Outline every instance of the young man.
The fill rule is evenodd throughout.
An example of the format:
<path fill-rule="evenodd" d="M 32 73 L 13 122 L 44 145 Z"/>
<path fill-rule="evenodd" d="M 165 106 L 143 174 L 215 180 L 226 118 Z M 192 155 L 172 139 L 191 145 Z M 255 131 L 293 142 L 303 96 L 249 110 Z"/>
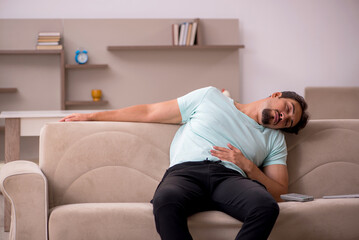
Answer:
<path fill-rule="evenodd" d="M 286 163 L 287 150 L 283 133 L 279 130 L 296 133 L 307 124 L 308 116 L 306 112 L 307 105 L 302 97 L 293 92 L 277 92 L 264 99 L 247 104 L 240 104 L 225 96 L 217 89 L 213 87 L 207 87 L 192 92 L 180 98 L 165 102 L 145 105 L 139 105 L 112 111 L 99 112 L 90 114 L 71 114 L 60 121 L 124 121 L 170 123 L 183 124 L 177 132 L 171 145 L 170 154 L 170 165 L 156 191 L 152 200 L 157 231 L 163 240 L 185 240 L 192 239 L 187 224 L 187 217 L 198 212 L 208 210 L 220 210 L 244 223 L 236 238 L 241 240 L 250 239 L 259 240 L 268 238 L 279 213 L 279 208 L 276 201 L 280 201 L 280 195 L 287 192 L 288 178 Z"/>

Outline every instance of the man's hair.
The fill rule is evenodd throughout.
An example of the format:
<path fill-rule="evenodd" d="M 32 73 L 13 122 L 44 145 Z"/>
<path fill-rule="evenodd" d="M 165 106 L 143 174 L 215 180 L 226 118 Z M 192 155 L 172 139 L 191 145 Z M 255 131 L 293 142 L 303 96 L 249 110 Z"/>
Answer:
<path fill-rule="evenodd" d="M 306 111 L 308 106 L 304 98 L 296 93 L 291 91 L 283 91 L 281 97 L 279 98 L 288 98 L 292 99 L 296 101 L 300 104 L 302 111 L 301 117 L 299 122 L 294 126 L 289 128 L 282 128 L 281 130 L 285 132 L 291 133 L 298 134 L 299 130 L 303 129 L 307 124 L 308 122 L 309 116 L 307 112 Z"/>

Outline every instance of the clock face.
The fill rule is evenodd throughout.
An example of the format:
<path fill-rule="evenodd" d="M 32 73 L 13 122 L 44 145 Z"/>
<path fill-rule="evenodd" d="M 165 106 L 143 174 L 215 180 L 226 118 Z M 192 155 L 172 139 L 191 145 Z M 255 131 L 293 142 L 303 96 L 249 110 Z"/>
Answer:
<path fill-rule="evenodd" d="M 88 55 L 84 53 L 80 53 L 79 55 L 78 53 L 77 59 L 79 63 L 86 63 L 88 59 Z"/>

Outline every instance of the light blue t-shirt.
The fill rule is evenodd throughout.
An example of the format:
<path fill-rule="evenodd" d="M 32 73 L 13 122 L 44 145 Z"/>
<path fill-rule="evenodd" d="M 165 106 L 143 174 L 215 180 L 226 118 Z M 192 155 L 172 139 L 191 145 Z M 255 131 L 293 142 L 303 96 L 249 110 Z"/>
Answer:
<path fill-rule="evenodd" d="M 228 142 L 242 151 L 245 157 L 252 161 L 257 167 L 264 167 L 269 165 L 278 164 L 286 165 L 287 152 L 285 138 L 281 131 L 263 127 L 254 120 L 237 109 L 233 100 L 225 96 L 216 87 L 208 87 L 193 91 L 177 99 L 181 114 L 183 124 L 177 132 L 172 142 L 170 152 L 170 166 L 185 162 L 209 160 L 218 161 L 219 159 L 211 155 L 210 151 L 214 146 L 227 147 Z M 243 170 L 233 163 L 226 161 L 221 161 L 224 166 L 237 171 L 246 177 L 246 175 Z"/>

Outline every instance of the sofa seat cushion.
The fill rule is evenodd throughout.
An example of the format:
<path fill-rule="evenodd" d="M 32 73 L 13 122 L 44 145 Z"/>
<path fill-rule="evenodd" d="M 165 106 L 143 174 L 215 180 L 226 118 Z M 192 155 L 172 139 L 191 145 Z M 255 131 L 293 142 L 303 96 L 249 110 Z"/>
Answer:
<path fill-rule="evenodd" d="M 90 240 L 115 240 L 113 239 L 134 240 L 142 239 L 151 240 L 159 240 L 160 238 L 156 231 L 152 209 L 152 204 L 148 203 L 86 203 L 82 204 L 76 204 L 64 205 L 56 207 L 51 211 L 49 222 L 49 240 L 79 240 L 83 239 Z M 291 240 L 314 239 L 318 240 L 359 239 L 359 229 L 357 225 L 359 213 L 359 199 L 315 199 L 314 201 L 302 203 L 298 202 L 287 202 L 279 203 L 280 209 L 280 214 L 269 239 L 286 239 Z M 190 217 L 188 221 L 189 227 L 194 239 L 199 240 L 221 240 L 234 239 L 243 223 L 221 212 L 216 211 L 200 212 Z"/>
<path fill-rule="evenodd" d="M 280 213 L 269 239 L 276 239 L 299 240 L 307 239 L 324 240 L 336 240 L 340 239 L 353 240 L 359 239 L 358 216 L 359 218 L 359 199 L 315 199 L 314 201 L 301 203 L 302 202 L 284 202 L 279 204 L 280 208 Z"/>
<path fill-rule="evenodd" d="M 83 204 L 72 204 L 59 206 L 52 209 L 49 220 L 49 239 L 52 240 L 86 240 L 137 240 L 141 239 L 152 240 L 161 240 L 156 230 L 151 203 L 85 203 Z M 221 212 L 215 211 L 209 211 L 196 214 L 189 218 L 189 227 L 194 239 L 202 240 L 219 240 L 234 239 L 240 228 L 242 223 L 227 215 Z"/>

